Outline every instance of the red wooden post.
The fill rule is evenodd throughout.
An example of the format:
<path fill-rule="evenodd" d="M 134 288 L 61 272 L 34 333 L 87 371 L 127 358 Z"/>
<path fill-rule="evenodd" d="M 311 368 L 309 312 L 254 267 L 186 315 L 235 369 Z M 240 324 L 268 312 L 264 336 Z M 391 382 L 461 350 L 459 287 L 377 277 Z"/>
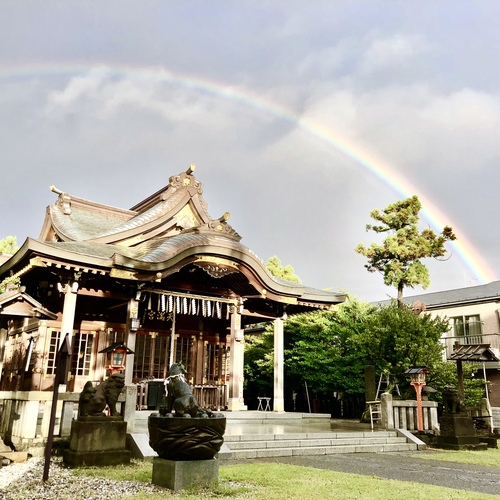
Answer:
<path fill-rule="evenodd" d="M 426 385 L 425 378 L 425 374 L 429 372 L 423 367 L 409 368 L 405 373 L 410 375 L 411 385 L 414 386 L 416 392 L 417 406 L 417 427 L 418 431 L 424 431 L 424 424 L 422 402 L 421 393 L 422 395 L 422 387 Z"/>

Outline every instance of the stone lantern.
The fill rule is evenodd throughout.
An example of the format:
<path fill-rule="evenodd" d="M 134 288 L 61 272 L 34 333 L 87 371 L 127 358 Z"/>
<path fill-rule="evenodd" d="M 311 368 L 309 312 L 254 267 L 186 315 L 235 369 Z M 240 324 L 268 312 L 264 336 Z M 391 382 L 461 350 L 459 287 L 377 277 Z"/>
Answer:
<path fill-rule="evenodd" d="M 417 426 L 419 432 L 424 430 L 423 414 L 422 403 L 422 389 L 426 384 L 425 377 L 428 371 L 425 367 L 413 367 L 415 368 L 410 368 L 404 373 L 410 376 L 410 384 L 415 387 L 417 402 Z"/>
<path fill-rule="evenodd" d="M 124 371 L 125 367 L 126 354 L 133 354 L 133 351 L 128 348 L 123 342 L 115 342 L 106 348 L 98 352 L 101 353 L 106 354 L 106 361 L 105 368 L 109 376 L 114 376 L 112 375 L 118 374 Z"/>

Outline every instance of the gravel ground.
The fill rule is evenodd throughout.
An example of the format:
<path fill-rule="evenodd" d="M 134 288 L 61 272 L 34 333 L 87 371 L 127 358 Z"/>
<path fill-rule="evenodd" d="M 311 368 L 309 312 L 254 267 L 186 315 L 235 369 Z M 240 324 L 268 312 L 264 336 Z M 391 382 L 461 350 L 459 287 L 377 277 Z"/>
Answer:
<path fill-rule="evenodd" d="M 33 499 L 42 500 L 109 500 L 122 498 L 123 496 L 141 492 L 161 492 L 165 490 L 152 484 L 128 481 L 118 481 L 74 475 L 70 469 L 64 467 L 61 461 L 56 460 L 51 462 L 48 481 L 43 482 L 44 458 L 32 458 L 22 463 L 13 463 L 0 469 L 0 500 L 29 500 Z"/>

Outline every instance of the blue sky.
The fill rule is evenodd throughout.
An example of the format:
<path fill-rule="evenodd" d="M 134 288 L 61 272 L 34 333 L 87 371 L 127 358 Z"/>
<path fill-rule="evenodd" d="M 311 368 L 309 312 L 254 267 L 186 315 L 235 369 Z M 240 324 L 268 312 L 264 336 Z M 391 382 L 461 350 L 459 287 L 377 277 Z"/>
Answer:
<path fill-rule="evenodd" d="M 39 237 L 46 206 L 56 201 L 48 186 L 102 203 L 128 208 L 167 184 L 169 178 L 194 163 L 212 218 L 231 212 L 230 224 L 244 237 L 242 241 L 264 260 L 274 255 L 293 267 L 304 283 L 313 287 L 347 291 L 364 300 L 382 299 L 396 292 L 383 286 L 381 276 L 365 272 L 364 259 L 353 251 L 358 242 L 371 243 L 375 235 L 364 232 L 371 211 L 403 198 L 396 177 L 439 210 L 445 223 L 453 225 L 460 241 L 471 243 L 470 255 L 464 259 L 452 245 L 446 262 L 427 262 L 431 272 L 431 291 L 480 284 L 483 278 L 499 279 L 499 237 L 494 218 L 499 213 L 500 107 L 500 69 L 498 62 L 500 3 L 493 1 L 258 1 L 24 1 L 0 3 L 0 159 L 2 182 L 0 236 Z M 382 178 L 334 145 L 336 141 L 377 160 L 384 170 Z M 422 227 L 434 222 L 423 219 Z"/>

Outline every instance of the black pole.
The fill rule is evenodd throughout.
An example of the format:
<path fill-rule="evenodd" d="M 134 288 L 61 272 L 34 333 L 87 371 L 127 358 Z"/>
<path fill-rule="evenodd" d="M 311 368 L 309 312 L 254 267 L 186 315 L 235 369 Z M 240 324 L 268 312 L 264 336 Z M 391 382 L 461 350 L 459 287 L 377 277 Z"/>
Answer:
<path fill-rule="evenodd" d="M 56 367 L 56 376 L 54 380 L 54 385 L 52 399 L 51 411 L 49 425 L 49 429 L 47 441 L 45 451 L 45 459 L 43 477 L 44 482 L 48 480 L 49 474 L 50 460 L 52 449 L 54 433 L 55 422 L 57 406 L 59 384 L 57 374 L 58 367 Z"/>
<path fill-rule="evenodd" d="M 68 364 L 70 348 L 69 341 L 69 334 L 66 334 L 62 342 L 56 357 L 56 362 L 54 383 L 50 418 L 48 436 L 45 451 L 45 461 L 44 465 L 43 482 L 47 481 L 49 476 L 50 460 L 52 449 L 54 434 L 55 421 L 57 408 L 59 385 L 66 382 L 66 376 L 68 369 Z"/>

